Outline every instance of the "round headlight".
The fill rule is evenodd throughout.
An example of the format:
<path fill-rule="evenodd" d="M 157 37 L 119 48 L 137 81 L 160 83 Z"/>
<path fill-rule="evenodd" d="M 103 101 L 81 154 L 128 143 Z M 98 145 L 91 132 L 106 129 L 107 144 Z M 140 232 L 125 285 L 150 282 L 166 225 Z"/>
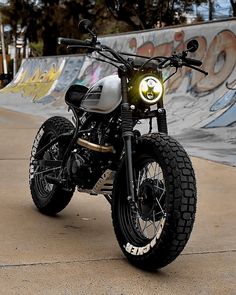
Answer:
<path fill-rule="evenodd" d="M 160 80 L 153 76 L 145 76 L 141 81 L 139 87 L 139 93 L 141 98 L 145 103 L 149 104 L 153 104 L 157 102 L 161 97 L 163 93 L 163 86 Z"/>

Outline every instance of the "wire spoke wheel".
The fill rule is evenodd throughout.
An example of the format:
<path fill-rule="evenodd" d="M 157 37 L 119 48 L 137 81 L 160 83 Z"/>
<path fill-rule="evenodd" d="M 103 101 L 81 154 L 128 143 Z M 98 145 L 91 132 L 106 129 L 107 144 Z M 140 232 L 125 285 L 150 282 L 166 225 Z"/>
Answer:
<path fill-rule="evenodd" d="M 50 183 L 46 180 L 45 176 L 48 175 L 55 177 L 57 177 L 59 173 L 59 169 L 57 168 L 50 169 L 50 167 L 44 166 L 37 164 L 33 166 L 35 170 L 34 175 L 34 179 L 35 185 L 42 199 L 43 198 L 47 198 L 49 193 L 50 194 L 53 190 L 55 185 L 54 185 Z M 60 152 L 58 143 L 56 143 L 43 153 L 41 160 L 59 160 L 60 158 Z M 44 145 L 48 143 L 53 140 L 56 137 L 49 133 L 43 141 Z"/>
<path fill-rule="evenodd" d="M 133 167 L 135 184 L 134 185 L 136 194 L 135 199 L 135 204 L 131 204 L 127 195 L 127 187 L 125 184 L 127 180 L 126 174 L 125 161 L 118 172 L 113 186 L 112 207 L 112 214 L 114 230 L 121 249 L 131 263 L 141 268 L 152 270 L 163 267 L 173 261 L 181 252 L 184 248 L 189 238 L 194 222 L 196 207 L 196 186 L 194 172 L 189 158 L 185 151 L 180 144 L 170 137 L 164 134 L 148 134 L 141 137 L 135 149 L 135 155 L 133 159 Z"/>
<path fill-rule="evenodd" d="M 72 131 L 74 127 L 70 121 L 62 117 L 56 116 L 45 121 L 39 130 L 35 138 L 32 149 L 30 162 L 29 177 L 30 187 L 32 198 L 37 208 L 43 213 L 47 215 L 53 215 L 59 212 L 65 208 L 71 200 L 74 190 L 74 186 L 63 187 L 57 184 L 48 183 L 46 176 L 49 176 L 57 180 L 60 172 L 60 167 L 51 167 L 41 163 L 45 163 L 56 160 L 62 160 L 65 150 L 67 146 L 67 142 L 58 141 L 46 150 L 40 157 L 40 159 L 35 159 L 35 154 L 59 135 Z"/>
<path fill-rule="evenodd" d="M 150 240 L 154 238 L 158 231 L 161 218 L 165 216 L 165 203 L 164 205 L 165 197 L 165 185 L 163 173 L 161 168 L 159 164 L 153 160 L 149 161 L 151 162 L 144 163 L 144 167 L 137 171 L 138 173 L 137 187 L 136 188 L 137 200 L 136 205 L 138 209 L 137 212 L 133 213 L 134 217 L 133 218 L 136 229 L 140 232 L 140 236 Z"/>

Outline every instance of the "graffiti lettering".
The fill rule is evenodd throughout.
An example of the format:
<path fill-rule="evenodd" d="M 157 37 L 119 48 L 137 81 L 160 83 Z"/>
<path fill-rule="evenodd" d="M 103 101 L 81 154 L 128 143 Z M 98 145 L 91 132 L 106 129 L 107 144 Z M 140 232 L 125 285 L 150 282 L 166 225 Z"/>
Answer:
<path fill-rule="evenodd" d="M 199 48 L 196 53 L 193 54 L 189 57 L 203 60 L 203 69 L 209 73 L 206 79 L 201 73 L 200 73 L 185 67 L 179 70 L 175 76 L 169 80 L 167 87 L 168 93 L 176 92 L 181 85 L 185 76 L 189 77 L 188 91 L 198 96 L 202 96 L 207 94 L 214 90 L 225 82 L 235 68 L 236 60 L 236 37 L 234 33 L 228 30 L 224 30 L 216 34 L 211 43 L 207 47 L 207 39 L 203 36 L 199 36 L 191 37 L 191 39 L 197 39 L 199 43 Z M 172 51 L 180 52 L 186 48 L 186 44 L 190 39 L 184 41 L 184 32 L 174 34 L 174 40 L 180 42 L 175 48 L 173 41 L 155 46 L 150 42 L 145 43 L 136 49 L 137 53 L 149 56 L 158 55 L 171 55 Z M 137 44 L 133 39 L 132 44 Z"/>
<path fill-rule="evenodd" d="M 190 54 L 189 58 L 194 58 L 202 60 L 203 64 L 202 68 L 210 74 L 206 77 L 200 73 L 183 66 L 166 84 L 166 90 L 167 94 L 171 94 L 181 90 L 184 82 L 185 84 L 183 92 L 199 97 L 209 94 L 219 88 L 228 79 L 231 81 L 235 79 L 236 49 L 235 21 L 212 24 L 186 27 L 163 30 L 154 30 L 133 35 L 128 34 L 114 37 L 107 37 L 100 41 L 120 50 L 147 56 L 154 56 L 158 55 L 170 56 L 174 51 L 179 52 L 185 49 L 188 41 L 194 38 L 198 40 L 199 44 L 199 49 L 194 53 Z M 59 91 L 63 92 L 70 83 L 81 83 L 89 87 L 98 80 L 107 75 L 114 73 L 118 70 L 109 64 L 88 60 L 81 56 L 77 58 L 82 62 L 74 62 L 70 63 L 74 57 L 58 57 L 39 59 L 31 59 L 27 60 L 23 63 L 17 76 L 11 85 L 2 90 L 9 93 L 23 92 L 25 96 L 29 96 L 38 101 L 50 92 L 54 91 Z M 60 87 L 54 88 L 60 81 Z M 222 24 L 224 24 L 224 30 L 222 30 Z M 167 75 L 170 73 L 163 73 Z"/>
<path fill-rule="evenodd" d="M 168 82 L 166 86 L 166 93 L 175 93 L 181 86 L 185 78 L 189 79 L 186 91 L 192 94 L 192 95 L 201 97 L 214 91 L 223 84 L 232 73 L 234 71 L 236 63 L 236 35 L 229 29 L 214 32 L 215 35 L 212 36 L 212 32 L 203 32 L 203 35 L 195 35 L 189 36 L 191 32 L 191 27 L 180 30 L 167 32 L 162 31 L 158 32 L 153 31 L 144 39 L 150 39 L 147 41 L 140 41 L 139 35 L 136 37 L 132 37 L 124 42 L 115 40 L 111 37 L 109 40 L 109 45 L 115 44 L 115 46 L 120 48 L 120 50 L 127 51 L 140 55 L 151 56 L 149 57 L 158 55 L 163 56 L 169 56 L 174 52 L 180 52 L 185 49 L 188 41 L 192 39 L 197 39 L 199 43 L 199 48 L 196 52 L 189 55 L 190 58 L 195 58 L 203 61 L 203 65 L 202 68 L 210 74 L 206 77 L 201 73 L 191 70 L 190 68 L 184 67 L 177 72 Z M 111 68 L 111 66 L 99 63 L 93 63 L 88 65 L 88 68 L 84 70 L 82 75 L 80 75 L 80 80 L 84 81 L 88 84 L 92 84 L 105 75 L 114 72 Z M 156 34 L 158 35 L 155 41 L 151 41 Z"/>
<path fill-rule="evenodd" d="M 236 62 L 236 38 L 234 33 L 230 31 L 226 30 L 219 33 L 215 36 L 208 49 L 206 53 L 205 57 L 203 61 L 203 69 L 207 71 L 210 74 L 205 79 L 201 79 L 196 85 L 194 90 L 202 95 L 206 94 L 220 86 L 229 77 L 235 66 Z"/>

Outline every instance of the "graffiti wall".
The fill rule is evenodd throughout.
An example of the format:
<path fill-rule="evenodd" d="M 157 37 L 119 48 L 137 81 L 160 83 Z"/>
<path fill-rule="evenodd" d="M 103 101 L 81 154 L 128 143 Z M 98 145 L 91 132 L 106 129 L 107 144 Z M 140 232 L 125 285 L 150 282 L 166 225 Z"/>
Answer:
<path fill-rule="evenodd" d="M 148 56 L 161 55 L 170 55 L 174 52 L 179 52 L 185 49 L 188 41 L 192 39 L 197 39 L 199 43 L 199 48 L 196 53 L 191 53 L 189 57 L 203 60 L 203 69 L 208 72 L 208 77 L 189 68 L 183 67 L 165 84 L 167 110 L 169 115 L 168 119 L 170 124 L 174 123 L 177 131 L 182 125 L 181 120 L 185 119 L 185 124 L 198 127 L 234 126 L 236 119 L 236 90 L 232 90 L 236 87 L 236 19 L 226 21 L 157 30 L 153 30 L 110 36 L 101 38 L 101 42 L 121 51 Z M 115 73 L 116 69 L 109 65 L 84 56 L 73 56 L 34 58 L 23 61 L 21 68 L 12 83 L 0 91 L 0 104 L 2 95 L 11 94 L 27 98 L 31 102 L 45 104 L 49 104 L 53 107 L 63 104 L 63 96 L 70 84 L 79 83 L 89 86 L 107 74 Z M 171 72 L 167 70 L 163 74 L 165 78 Z M 226 83 L 231 86 L 231 90 L 226 87 Z"/>
<path fill-rule="evenodd" d="M 64 60 L 59 58 L 40 58 L 38 59 L 32 59 L 24 60 L 15 78 L 12 83 L 2 90 L 3 93 L 16 93 L 14 94 L 20 93 L 26 97 L 31 97 L 34 102 L 42 98 L 51 88 L 54 82 L 60 74 L 63 68 Z"/>
<path fill-rule="evenodd" d="M 203 69 L 209 73 L 206 78 L 200 73 L 185 67 L 176 74 L 166 85 L 167 93 L 172 93 L 177 91 L 182 85 L 184 77 L 188 77 L 188 87 L 187 91 L 197 96 L 204 96 L 214 91 L 234 75 L 233 79 L 236 84 L 235 72 L 236 58 L 236 20 L 198 25 L 152 31 L 148 31 L 141 33 L 136 33 L 125 35 L 103 38 L 102 41 L 118 50 L 147 56 L 166 55 L 170 55 L 174 52 L 180 52 L 186 48 L 186 43 L 192 39 L 197 39 L 199 43 L 199 48 L 196 52 L 189 55 L 189 57 L 199 59 L 203 61 Z M 91 82 L 93 82 L 94 76 L 98 78 L 102 77 L 107 70 L 102 65 L 95 62 L 90 65 L 90 72 Z"/>
<path fill-rule="evenodd" d="M 180 52 L 186 48 L 186 43 L 192 39 L 197 39 L 199 43 L 199 48 L 196 52 L 189 55 L 189 57 L 199 59 L 203 62 L 202 69 L 208 72 L 208 76 L 186 67 L 179 70 L 165 85 L 168 109 L 170 121 L 176 124 L 180 118 L 184 118 L 187 124 L 203 127 L 209 127 L 232 126 L 236 123 L 236 50 L 236 20 L 234 20 L 175 28 L 158 30 L 119 36 L 119 38 L 113 37 L 103 39 L 106 43 L 121 51 L 125 51 L 142 55 L 152 56 L 161 55 L 170 55 L 174 52 Z M 91 79 L 100 78 L 107 69 L 103 68 L 102 65 L 93 63 L 86 71 L 89 71 Z M 168 76 L 171 72 L 166 71 L 163 76 Z M 230 89 L 226 88 L 226 84 L 231 85 Z"/>
<path fill-rule="evenodd" d="M 56 100 L 60 97 L 63 96 L 66 90 L 77 78 L 85 58 L 81 56 L 60 56 L 58 57 L 53 57 L 31 58 L 24 60 L 14 80 L 5 88 L 1 90 L 1 94 L 19 94 L 23 97 L 30 98 L 31 102 L 45 104 Z"/>

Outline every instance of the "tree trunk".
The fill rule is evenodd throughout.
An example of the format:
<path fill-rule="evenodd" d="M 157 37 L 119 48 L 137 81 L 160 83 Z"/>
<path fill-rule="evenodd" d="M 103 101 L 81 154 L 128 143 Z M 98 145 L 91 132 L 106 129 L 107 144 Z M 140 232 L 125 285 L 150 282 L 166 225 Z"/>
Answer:
<path fill-rule="evenodd" d="M 235 16 L 236 18 L 236 0 L 230 0 L 232 8 L 234 18 Z"/>
<path fill-rule="evenodd" d="M 49 56 L 56 55 L 57 53 L 57 38 L 59 37 L 58 34 L 58 28 L 56 24 L 50 24 L 50 22 L 45 24 L 44 29 L 42 34 L 43 42 L 43 55 L 45 56 Z"/>
<path fill-rule="evenodd" d="M 209 4 L 209 20 L 213 20 L 214 6 L 214 0 L 208 0 Z"/>

